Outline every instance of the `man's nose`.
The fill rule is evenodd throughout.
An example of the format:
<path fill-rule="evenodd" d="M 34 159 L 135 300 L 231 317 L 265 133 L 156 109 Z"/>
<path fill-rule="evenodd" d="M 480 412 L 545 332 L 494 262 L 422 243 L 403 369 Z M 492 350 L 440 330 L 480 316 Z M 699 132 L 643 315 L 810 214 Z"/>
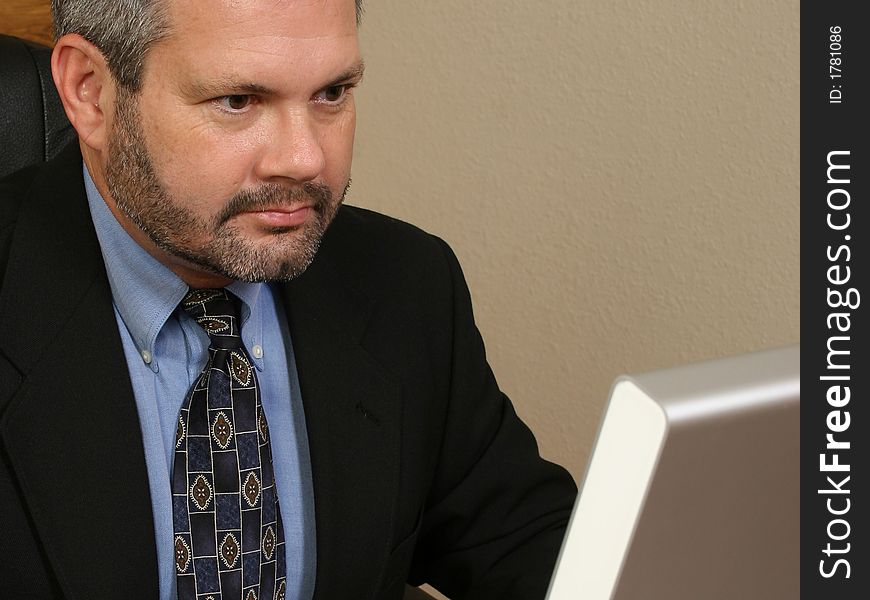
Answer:
<path fill-rule="evenodd" d="M 273 131 L 265 133 L 266 141 L 264 151 L 258 165 L 258 175 L 261 180 L 288 179 L 300 183 L 316 179 L 322 172 L 325 166 L 325 160 L 320 133 L 314 120 L 303 108 L 286 112 L 277 120 Z"/>

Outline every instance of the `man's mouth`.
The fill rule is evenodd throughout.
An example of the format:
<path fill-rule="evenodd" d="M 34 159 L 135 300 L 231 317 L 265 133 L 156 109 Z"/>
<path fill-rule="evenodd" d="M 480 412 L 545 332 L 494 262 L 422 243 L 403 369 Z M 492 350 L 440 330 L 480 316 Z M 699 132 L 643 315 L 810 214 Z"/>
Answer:
<path fill-rule="evenodd" d="M 241 212 L 237 215 L 246 218 L 251 218 L 260 224 L 267 227 L 274 228 L 297 227 L 302 225 L 311 218 L 314 208 L 310 205 L 302 205 L 280 206 L 280 205 L 247 211 Z"/>

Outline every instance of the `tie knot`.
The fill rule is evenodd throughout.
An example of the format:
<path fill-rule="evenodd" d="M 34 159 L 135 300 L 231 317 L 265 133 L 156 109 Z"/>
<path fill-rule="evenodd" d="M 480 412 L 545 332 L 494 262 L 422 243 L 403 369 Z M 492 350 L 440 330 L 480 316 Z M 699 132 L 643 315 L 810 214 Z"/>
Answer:
<path fill-rule="evenodd" d="M 228 349 L 241 347 L 239 302 L 235 297 L 224 289 L 200 289 L 190 290 L 181 303 L 182 308 L 202 327 L 209 336 L 212 347 Z"/>

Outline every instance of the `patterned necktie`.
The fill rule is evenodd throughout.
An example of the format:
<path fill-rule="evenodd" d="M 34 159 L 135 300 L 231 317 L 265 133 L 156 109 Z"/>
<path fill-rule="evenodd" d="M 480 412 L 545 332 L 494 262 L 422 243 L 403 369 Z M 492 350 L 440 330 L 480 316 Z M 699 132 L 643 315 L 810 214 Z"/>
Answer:
<path fill-rule="evenodd" d="M 179 600 L 283 600 L 286 588 L 284 538 L 274 479 L 268 428 L 261 404 L 256 374 L 241 342 L 239 312 L 235 298 L 222 289 L 190 290 L 180 305 L 207 333 L 210 340 L 208 361 L 181 408 L 177 430 L 172 485 L 175 557 Z"/>

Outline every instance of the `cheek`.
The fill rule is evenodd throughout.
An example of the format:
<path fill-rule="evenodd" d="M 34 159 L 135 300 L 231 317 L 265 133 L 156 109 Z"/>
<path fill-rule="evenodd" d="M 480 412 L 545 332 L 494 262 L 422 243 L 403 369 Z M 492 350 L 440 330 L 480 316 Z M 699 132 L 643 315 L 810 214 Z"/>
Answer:
<path fill-rule="evenodd" d="M 249 150 L 242 144 L 234 143 L 225 136 L 219 141 L 212 135 L 203 135 L 202 131 L 180 128 L 163 131 L 160 127 L 149 146 L 153 146 L 152 157 L 158 177 L 161 183 L 176 202 L 183 203 L 188 209 L 201 214 L 215 211 L 223 207 L 228 200 L 243 187 L 248 174 L 244 167 Z"/>
<path fill-rule="evenodd" d="M 326 176 L 332 188 L 337 188 L 341 191 L 350 175 L 353 153 L 355 129 L 355 113 L 350 113 L 348 117 L 327 132 L 323 140 L 323 148 L 326 155 Z"/>
<path fill-rule="evenodd" d="M 242 136 L 235 136 L 211 126 L 203 124 L 202 116 L 195 108 L 175 105 L 170 97 L 143 102 L 141 116 L 149 152 L 160 182 L 176 200 L 185 202 L 191 210 L 205 210 L 212 204 L 224 202 L 242 188 L 249 174 L 246 170 L 246 157 L 251 156 L 253 144 L 251 140 Z M 155 106 L 168 106 L 171 108 L 158 111 L 154 110 Z"/>

